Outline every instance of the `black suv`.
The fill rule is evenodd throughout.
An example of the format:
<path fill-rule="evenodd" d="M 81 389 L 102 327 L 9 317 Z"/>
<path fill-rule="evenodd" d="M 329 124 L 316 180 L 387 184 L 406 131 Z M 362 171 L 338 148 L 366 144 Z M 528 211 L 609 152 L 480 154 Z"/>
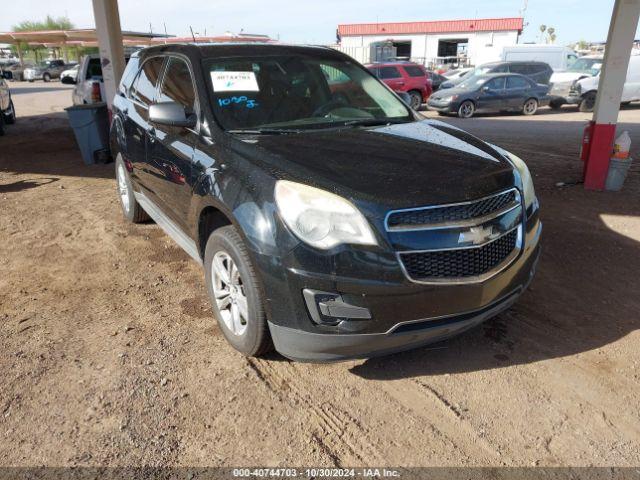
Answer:
<path fill-rule="evenodd" d="M 441 89 L 452 88 L 463 81 L 474 76 L 496 73 L 513 73 L 523 75 L 529 78 L 538 84 L 549 85 L 550 79 L 553 73 L 553 69 L 546 62 L 532 61 L 508 61 L 503 62 L 494 62 L 481 65 L 468 72 L 465 76 L 454 81 L 449 81 L 443 82 L 440 86 Z"/>
<path fill-rule="evenodd" d="M 291 359 L 321 361 L 368 357 L 418 346 L 457 334 L 508 308 L 526 288 L 535 271 L 541 225 L 530 172 L 520 158 L 447 124 L 422 119 L 361 65 L 342 53 L 327 48 L 263 44 L 161 45 L 140 51 L 130 59 L 114 102 L 111 142 L 116 164 L 117 185 L 125 218 L 134 223 L 151 217 L 192 257 L 202 265 L 215 316 L 226 339 L 245 355 L 260 355 L 273 348 Z"/>

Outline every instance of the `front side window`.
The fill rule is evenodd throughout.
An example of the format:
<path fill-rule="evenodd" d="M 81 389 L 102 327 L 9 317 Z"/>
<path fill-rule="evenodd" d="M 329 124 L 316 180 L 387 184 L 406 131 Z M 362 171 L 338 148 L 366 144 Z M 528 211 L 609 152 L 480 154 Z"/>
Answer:
<path fill-rule="evenodd" d="M 155 97 L 156 87 L 161 71 L 164 60 L 164 57 L 154 57 L 145 61 L 134 84 L 131 94 L 133 99 L 145 105 L 149 105 L 154 101 Z"/>
<path fill-rule="evenodd" d="M 185 107 L 187 111 L 194 111 L 195 107 L 196 97 L 194 86 L 189 68 L 186 62 L 182 59 L 171 57 L 165 72 L 159 95 L 158 102 L 175 102 Z"/>
<path fill-rule="evenodd" d="M 486 83 L 486 88 L 487 86 L 489 90 L 493 91 L 504 90 L 505 86 L 505 78 L 503 77 L 498 77 L 500 78 L 495 78 L 491 80 Z"/>
<path fill-rule="evenodd" d="M 204 64 L 216 118 L 225 130 L 235 130 L 282 128 L 324 128 L 352 122 L 375 122 L 409 121 L 413 120 L 409 110 L 398 98 L 366 70 L 355 63 L 346 60 L 307 55 L 283 56 L 253 56 L 206 60 Z"/>

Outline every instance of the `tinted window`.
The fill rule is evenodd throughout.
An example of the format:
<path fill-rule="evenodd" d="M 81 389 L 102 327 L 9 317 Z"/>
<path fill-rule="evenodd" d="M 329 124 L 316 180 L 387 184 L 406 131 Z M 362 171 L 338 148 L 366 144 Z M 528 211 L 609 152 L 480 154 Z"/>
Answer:
<path fill-rule="evenodd" d="M 401 74 L 400 73 L 396 67 L 381 67 L 379 70 L 379 78 L 384 79 L 401 78 Z"/>
<path fill-rule="evenodd" d="M 86 79 L 90 79 L 94 77 L 102 77 L 102 73 L 101 62 L 100 58 L 90 58 L 87 68 Z"/>
<path fill-rule="evenodd" d="M 172 57 L 169 61 L 163 80 L 158 101 L 163 102 L 172 101 L 178 103 L 191 110 L 195 109 L 195 92 L 191 75 L 188 65 L 184 60 Z"/>
<path fill-rule="evenodd" d="M 424 71 L 419 67 L 417 66 L 405 66 L 404 69 L 409 76 L 412 77 L 423 77 L 426 75 Z"/>
<path fill-rule="evenodd" d="M 503 64 L 491 68 L 490 71 L 492 73 L 504 73 L 508 72 L 508 65 L 504 64 Z"/>
<path fill-rule="evenodd" d="M 507 89 L 523 89 L 529 87 L 530 85 L 527 81 L 527 80 L 521 77 L 508 77 L 507 80 Z"/>
<path fill-rule="evenodd" d="M 155 57 L 146 61 L 143 65 L 133 87 L 131 94 L 132 98 L 146 105 L 150 105 L 153 101 L 155 97 L 156 86 L 161 70 L 164 61 L 164 57 Z"/>
<path fill-rule="evenodd" d="M 503 77 L 499 77 L 501 78 L 496 78 L 489 81 L 484 85 L 489 88 L 491 90 L 503 90 L 505 87 L 505 78 Z"/>

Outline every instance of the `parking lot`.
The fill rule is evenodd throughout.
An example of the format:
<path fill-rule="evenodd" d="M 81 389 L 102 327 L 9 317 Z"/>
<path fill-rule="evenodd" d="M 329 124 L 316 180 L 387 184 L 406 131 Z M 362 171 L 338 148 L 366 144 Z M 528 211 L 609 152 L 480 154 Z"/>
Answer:
<path fill-rule="evenodd" d="M 0 377 L 0 463 L 4 465 L 144 465 L 148 466 L 333 465 L 633 466 L 640 462 L 640 300 L 637 281 L 640 270 L 640 169 L 636 163 L 622 193 L 587 193 L 579 183 L 582 165 L 578 158 L 582 130 L 589 114 L 541 109 L 537 116 L 482 116 L 467 120 L 425 115 L 460 126 L 523 157 L 531 168 L 542 207 L 543 251 L 536 279 L 517 304 L 507 312 L 451 341 L 388 357 L 326 365 L 292 363 L 277 355 L 258 360 L 244 358 L 227 345 L 212 317 L 201 269 L 153 223 L 133 227 L 121 219 L 112 165 L 84 166 L 62 107 L 71 104 L 68 86 L 40 83 L 11 84 L 18 120 L 0 141 Z M 640 104 L 623 109 L 619 128 L 629 129 L 635 152 L 640 144 Z"/>

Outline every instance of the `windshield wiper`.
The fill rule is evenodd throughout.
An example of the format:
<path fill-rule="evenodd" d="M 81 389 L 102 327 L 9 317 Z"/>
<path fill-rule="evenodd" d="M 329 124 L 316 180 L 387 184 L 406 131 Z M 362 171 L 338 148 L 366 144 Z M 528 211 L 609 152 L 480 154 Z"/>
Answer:
<path fill-rule="evenodd" d="M 274 135 L 289 134 L 300 133 L 300 130 L 289 129 L 271 128 L 259 128 L 255 129 L 235 129 L 227 130 L 227 133 L 236 134 L 264 135 Z"/>
<path fill-rule="evenodd" d="M 409 123 L 413 120 L 409 119 L 359 119 L 357 120 L 351 120 L 343 122 L 339 122 L 340 125 L 349 126 L 374 126 L 407 123 Z"/>

